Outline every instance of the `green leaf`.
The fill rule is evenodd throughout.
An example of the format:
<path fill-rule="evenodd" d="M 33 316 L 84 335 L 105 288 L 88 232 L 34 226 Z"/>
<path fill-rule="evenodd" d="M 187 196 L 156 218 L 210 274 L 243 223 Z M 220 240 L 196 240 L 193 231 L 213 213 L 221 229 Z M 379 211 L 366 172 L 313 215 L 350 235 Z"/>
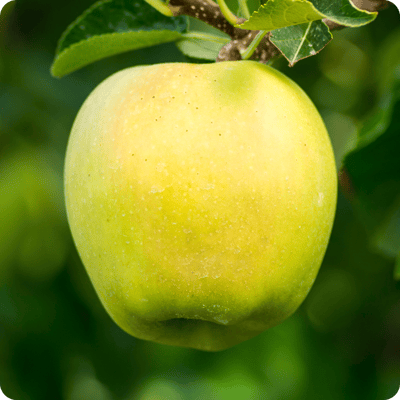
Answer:
<path fill-rule="evenodd" d="M 79 69 L 95 61 L 124 52 L 160 44 L 175 41 L 181 38 L 187 27 L 187 17 L 167 17 L 161 14 L 143 0 L 103 0 L 96 3 L 82 14 L 78 19 L 71 24 L 62 36 L 57 47 L 56 56 L 51 69 L 51 73 L 58 78 Z"/>
<path fill-rule="evenodd" d="M 314 21 L 312 22 L 288 27 L 276 30 L 273 31 L 270 38 L 271 42 L 277 47 L 289 62 L 290 66 L 292 66 L 300 60 L 318 53 L 329 43 L 332 38 L 332 35 L 324 22 L 320 21 Z"/>
<path fill-rule="evenodd" d="M 389 257 L 393 257 L 400 252 L 400 120 L 396 117 L 400 112 L 400 73 L 397 79 L 393 80 L 388 92 L 384 93 L 378 106 L 360 130 L 356 148 L 344 158 L 344 166 L 351 183 L 353 202 L 370 235 L 372 245 Z M 400 56 L 397 64 L 400 71 Z"/>
<path fill-rule="evenodd" d="M 378 14 L 360 10 L 354 6 L 349 0 L 284 0 L 269 0 L 253 13 L 249 19 L 238 27 L 244 29 L 269 31 L 295 25 L 307 23 L 327 18 L 342 25 L 354 27 L 361 26 L 373 21 Z"/>
<path fill-rule="evenodd" d="M 365 25 L 371 22 L 376 18 L 377 14 L 376 12 L 370 12 L 359 9 L 352 4 L 350 0 L 310 0 L 310 1 L 320 13 L 324 14 L 326 18 L 337 23 L 345 26 L 354 27 Z"/>
<path fill-rule="evenodd" d="M 346 177 L 342 186 L 346 193 L 350 193 L 353 205 L 357 211 L 369 234 L 371 245 L 388 257 L 393 258 L 397 257 L 397 269 L 394 275 L 400 277 L 400 134 L 400 120 L 398 116 L 400 112 L 400 29 L 389 36 L 386 41 L 380 44 L 380 51 L 376 58 L 378 59 L 377 68 L 379 81 L 380 97 L 379 102 L 372 113 L 359 130 L 356 147 L 344 158 L 344 173 Z"/>
<path fill-rule="evenodd" d="M 212 60 L 216 60 L 217 57 L 222 47 L 229 42 L 230 39 L 225 37 L 214 35 L 207 34 L 202 32 L 191 32 L 183 35 L 184 39 L 177 41 L 176 44 L 180 51 L 187 56 L 198 59 Z"/>
<path fill-rule="evenodd" d="M 254 12 L 248 20 L 242 24 L 237 26 L 242 29 L 259 30 L 264 30 L 269 31 L 289 26 L 301 24 L 310 22 L 324 18 L 324 15 L 319 12 L 313 5 L 313 4 L 306 0 L 269 0 L 268 2 L 260 6 L 258 10 Z"/>

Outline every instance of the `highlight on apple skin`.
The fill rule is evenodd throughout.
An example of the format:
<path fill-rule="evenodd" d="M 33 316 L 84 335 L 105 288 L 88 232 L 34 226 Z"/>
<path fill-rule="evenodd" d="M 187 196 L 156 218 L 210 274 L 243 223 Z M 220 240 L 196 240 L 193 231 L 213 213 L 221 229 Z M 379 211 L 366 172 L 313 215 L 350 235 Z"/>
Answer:
<path fill-rule="evenodd" d="M 250 61 L 198 65 L 180 63 L 135 67 L 120 71 L 103 81 L 89 96 L 78 113 L 71 132 L 65 164 L 65 191 L 68 219 L 78 251 L 101 302 L 116 323 L 133 336 L 166 344 L 212 351 L 223 350 L 248 339 L 285 320 L 300 306 L 314 282 L 327 247 L 335 212 L 337 192 L 336 168 L 330 141 L 322 119 L 309 98 L 294 82 L 273 68 Z"/>

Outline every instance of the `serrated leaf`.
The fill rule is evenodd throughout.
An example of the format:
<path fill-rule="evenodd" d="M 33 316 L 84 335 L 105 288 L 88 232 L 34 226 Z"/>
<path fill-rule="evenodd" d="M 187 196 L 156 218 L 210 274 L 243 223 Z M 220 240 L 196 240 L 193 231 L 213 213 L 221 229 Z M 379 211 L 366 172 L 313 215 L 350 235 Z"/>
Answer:
<path fill-rule="evenodd" d="M 209 35 L 205 34 L 201 32 L 192 32 L 183 35 L 184 37 L 183 39 L 176 42 L 176 44 L 180 51 L 187 56 L 198 59 L 211 60 L 216 60 L 217 57 L 222 47 L 229 42 L 230 39 L 221 36 Z"/>
<path fill-rule="evenodd" d="M 342 25 L 354 27 L 361 26 L 373 21 L 376 17 L 377 13 L 373 13 L 361 10 L 357 8 L 348 0 L 269 0 L 253 13 L 249 19 L 238 27 L 242 29 L 259 30 L 264 30 L 269 31 L 282 28 L 311 22 L 327 18 Z"/>
<path fill-rule="evenodd" d="M 310 0 L 310 1 L 320 13 L 324 14 L 326 18 L 337 23 L 345 26 L 354 27 L 362 26 L 371 22 L 376 18 L 377 14 L 376 12 L 370 12 L 359 9 L 352 4 L 350 0 Z"/>
<path fill-rule="evenodd" d="M 328 28 L 324 22 L 320 21 L 313 21 L 313 22 L 284 28 L 273 31 L 271 35 L 270 40 L 281 52 L 289 62 L 290 66 L 292 66 L 300 60 L 318 53 L 329 43 L 332 38 L 332 36 Z"/>
<path fill-rule="evenodd" d="M 70 25 L 61 38 L 57 48 L 56 55 L 51 71 L 54 76 L 61 77 L 93 62 L 109 56 L 128 51 L 174 41 L 181 38 L 187 27 L 187 17 L 166 17 L 157 11 L 143 0 L 103 0 L 96 3 L 86 11 L 75 21 Z"/>
<path fill-rule="evenodd" d="M 242 24 L 237 26 L 242 29 L 259 30 L 264 30 L 269 31 L 289 26 L 301 24 L 310 22 L 324 18 L 324 15 L 319 12 L 313 5 L 313 4 L 306 0 L 269 0 L 268 2 L 260 6 L 258 10 L 254 12 L 248 20 Z"/>

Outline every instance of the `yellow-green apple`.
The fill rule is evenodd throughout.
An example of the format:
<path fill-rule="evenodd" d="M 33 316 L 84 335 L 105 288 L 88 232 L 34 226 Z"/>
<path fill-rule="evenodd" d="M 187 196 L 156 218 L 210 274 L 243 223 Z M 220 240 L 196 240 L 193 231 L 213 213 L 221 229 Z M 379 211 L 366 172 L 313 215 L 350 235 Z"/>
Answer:
<path fill-rule="evenodd" d="M 336 170 L 331 145 L 322 119 L 309 98 L 295 83 L 276 70 L 252 61 L 241 61 L 199 65 L 179 63 L 128 68 L 113 75 L 99 85 L 85 101 L 74 122 L 66 156 L 65 175 L 66 202 L 69 222 L 78 251 L 101 301 L 110 315 L 121 328 L 136 337 L 163 343 L 213 351 L 224 349 L 244 341 L 281 322 L 296 310 L 311 288 L 325 253 L 333 222 L 337 191 Z"/>

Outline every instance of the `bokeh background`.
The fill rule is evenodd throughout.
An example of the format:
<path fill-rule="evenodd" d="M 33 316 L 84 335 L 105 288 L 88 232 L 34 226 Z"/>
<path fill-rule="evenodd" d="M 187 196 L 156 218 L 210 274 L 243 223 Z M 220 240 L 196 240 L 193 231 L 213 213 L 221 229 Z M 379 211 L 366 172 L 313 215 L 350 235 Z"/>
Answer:
<path fill-rule="evenodd" d="M 394 260 L 371 246 L 365 225 L 351 202 L 341 192 L 331 240 L 317 280 L 305 302 L 295 314 L 282 324 L 240 345 L 220 353 L 210 353 L 161 345 L 136 339 L 123 332 L 108 316 L 98 300 L 74 246 L 67 223 L 63 199 L 63 164 L 69 132 L 78 109 L 95 86 L 112 73 L 133 65 L 186 60 L 173 44 L 127 53 L 97 62 L 62 79 L 54 79 L 49 72 L 58 39 L 67 26 L 94 2 L 90 0 L 18 0 L 7 5 L 0 16 L 0 386 L 6 395 L 15 400 L 189 400 L 193 399 L 228 400 L 314 400 L 383 400 L 394 396 L 400 386 L 400 283 L 393 279 Z M 385 76 L 384 64 L 396 62 L 400 72 L 400 15 L 393 5 L 380 13 L 376 21 L 365 27 L 334 32 L 334 41 L 318 55 L 289 68 L 283 59 L 274 65 L 290 76 L 310 95 L 322 114 L 331 136 L 339 169 L 346 153 L 355 143 L 357 131 L 378 101 Z M 396 114 L 392 122 L 400 132 L 400 115 Z"/>

